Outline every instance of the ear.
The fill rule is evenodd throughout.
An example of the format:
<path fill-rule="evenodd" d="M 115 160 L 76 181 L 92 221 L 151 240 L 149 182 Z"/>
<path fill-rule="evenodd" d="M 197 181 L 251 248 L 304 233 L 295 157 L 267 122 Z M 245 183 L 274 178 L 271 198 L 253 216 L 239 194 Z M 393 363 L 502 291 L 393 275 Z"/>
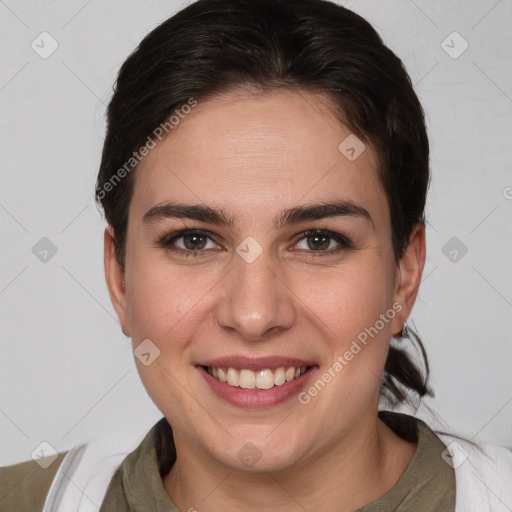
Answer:
<path fill-rule="evenodd" d="M 111 301 L 118 316 L 121 326 L 122 331 L 126 336 L 130 336 L 126 295 L 124 277 L 124 273 L 117 260 L 114 229 L 109 225 L 105 230 L 104 235 L 104 261 L 105 277 Z"/>
<path fill-rule="evenodd" d="M 414 228 L 409 239 L 409 243 L 404 252 L 397 265 L 394 301 L 399 303 L 402 307 L 399 314 L 396 315 L 392 322 L 392 331 L 395 336 L 400 333 L 404 322 L 406 321 L 414 305 L 420 284 L 425 262 L 426 254 L 425 228 L 422 223 L 417 223 Z"/>

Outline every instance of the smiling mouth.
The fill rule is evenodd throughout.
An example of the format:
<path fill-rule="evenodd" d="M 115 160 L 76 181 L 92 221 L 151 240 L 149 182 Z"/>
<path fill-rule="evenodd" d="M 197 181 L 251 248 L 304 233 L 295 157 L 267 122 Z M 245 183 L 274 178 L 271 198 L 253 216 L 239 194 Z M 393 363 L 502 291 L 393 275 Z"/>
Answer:
<path fill-rule="evenodd" d="M 276 386 L 280 386 L 299 378 L 313 367 L 307 366 L 295 367 L 291 366 L 272 369 L 267 368 L 256 372 L 248 369 L 236 369 L 231 367 L 225 368 L 218 367 L 202 366 L 203 369 L 211 376 L 223 383 L 235 388 L 268 390 Z"/>

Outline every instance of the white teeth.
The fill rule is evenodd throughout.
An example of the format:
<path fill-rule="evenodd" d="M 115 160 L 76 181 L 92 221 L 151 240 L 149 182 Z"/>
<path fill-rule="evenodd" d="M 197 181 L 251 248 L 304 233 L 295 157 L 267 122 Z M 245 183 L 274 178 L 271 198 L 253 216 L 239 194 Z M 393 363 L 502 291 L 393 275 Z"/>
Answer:
<path fill-rule="evenodd" d="M 273 387 L 275 378 L 273 373 L 271 369 L 266 369 L 258 372 L 256 376 L 256 387 L 260 389 L 269 389 Z"/>
<path fill-rule="evenodd" d="M 283 368 L 279 368 L 275 371 L 274 376 L 274 382 L 276 386 L 280 386 L 286 382 L 285 369 Z"/>
<path fill-rule="evenodd" d="M 275 386 L 280 386 L 297 378 L 306 372 L 307 368 L 305 365 L 301 367 L 281 367 L 274 370 L 266 369 L 255 372 L 251 370 L 245 369 L 238 370 L 230 367 L 226 369 L 219 368 L 207 367 L 207 372 L 215 378 L 222 382 L 234 387 L 239 387 L 245 389 L 269 389 Z"/>
<path fill-rule="evenodd" d="M 249 370 L 243 369 L 240 372 L 239 381 L 239 385 L 241 388 L 248 389 L 253 389 L 256 385 L 256 378 L 255 373 Z"/>
<path fill-rule="evenodd" d="M 232 386 L 237 387 L 239 387 L 239 377 L 238 373 L 235 369 L 231 368 L 228 368 L 227 377 L 227 383 Z"/>

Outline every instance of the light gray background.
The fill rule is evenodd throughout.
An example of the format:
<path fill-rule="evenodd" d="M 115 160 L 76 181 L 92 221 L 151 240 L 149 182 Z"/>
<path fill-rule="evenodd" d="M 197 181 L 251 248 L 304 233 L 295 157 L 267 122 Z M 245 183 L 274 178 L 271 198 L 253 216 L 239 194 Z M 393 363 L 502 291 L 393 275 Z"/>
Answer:
<path fill-rule="evenodd" d="M 92 0 L 28 1 L 0 0 L 0 109 L 1 178 L 0 199 L 1 251 L 0 466 L 27 460 L 42 441 L 47 441 L 59 452 L 107 431 L 114 431 L 127 423 L 144 434 L 161 415 L 145 392 L 135 368 L 130 340 L 122 334 L 104 284 L 102 253 L 103 222 L 92 199 L 105 128 L 104 113 L 118 69 L 143 36 L 183 5 L 177 1 Z M 417 413 L 435 424 L 475 440 L 512 444 L 512 181 L 511 160 L 512 68 L 509 57 L 512 47 L 512 2 L 508 0 L 458 1 L 396 0 L 343 2 L 372 22 L 389 46 L 403 59 L 426 111 L 431 143 L 433 176 L 428 205 L 428 252 L 424 279 L 412 318 L 428 350 L 436 399 L 427 401 Z M 58 43 L 58 49 L 45 60 L 30 45 L 46 30 Z M 48 237 L 59 251 L 46 262 L 39 261 L 31 249 L 42 237 Z M 457 237 L 469 251 L 453 263 L 441 250 L 452 237 Z M 460 52 L 465 42 L 457 36 L 446 37 L 456 30 L 470 46 L 457 59 L 449 56 Z"/>

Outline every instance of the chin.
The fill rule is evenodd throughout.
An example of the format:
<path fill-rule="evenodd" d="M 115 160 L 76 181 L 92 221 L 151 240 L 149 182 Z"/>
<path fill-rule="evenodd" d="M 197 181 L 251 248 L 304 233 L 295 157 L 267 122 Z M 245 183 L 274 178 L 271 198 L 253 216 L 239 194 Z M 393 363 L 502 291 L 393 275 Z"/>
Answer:
<path fill-rule="evenodd" d="M 292 440 L 294 436 L 277 436 L 271 441 L 263 436 L 241 436 L 238 438 L 231 438 L 222 453 L 217 453 L 219 462 L 235 470 L 253 472 L 279 472 L 287 469 L 298 461 L 301 457 L 296 444 Z"/>
<path fill-rule="evenodd" d="M 278 473 L 286 470 L 292 466 L 296 461 L 294 454 L 288 452 L 275 454 L 277 453 L 270 451 L 262 451 L 255 448 L 247 443 L 237 455 L 235 459 L 231 457 L 226 465 L 237 471 L 244 471 L 250 473 Z"/>

